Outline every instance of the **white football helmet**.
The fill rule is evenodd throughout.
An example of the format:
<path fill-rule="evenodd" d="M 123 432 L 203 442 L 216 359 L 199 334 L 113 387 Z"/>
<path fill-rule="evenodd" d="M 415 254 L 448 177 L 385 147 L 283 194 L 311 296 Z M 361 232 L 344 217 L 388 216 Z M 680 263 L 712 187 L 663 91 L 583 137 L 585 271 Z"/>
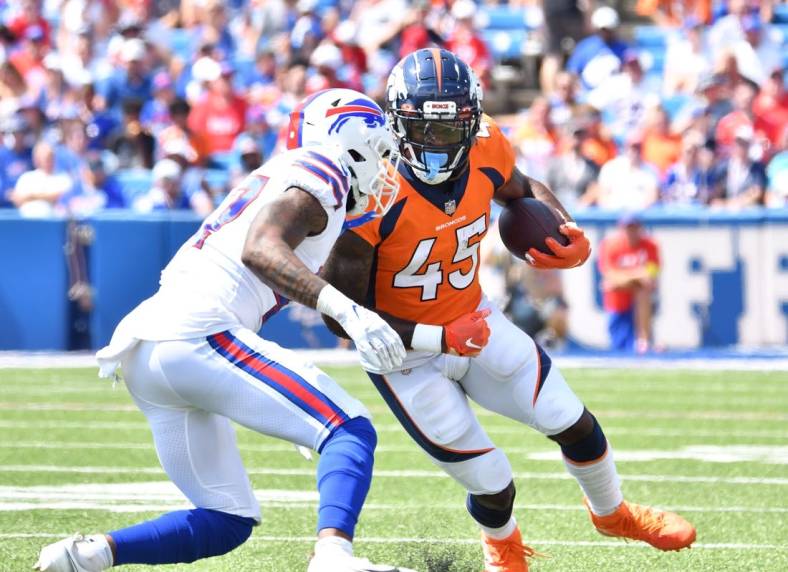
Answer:
<path fill-rule="evenodd" d="M 340 147 L 344 166 L 351 175 L 351 199 L 348 204 L 348 214 L 357 215 L 368 211 L 376 216 L 383 216 L 393 205 L 399 190 L 398 170 L 400 158 L 397 145 L 387 125 L 383 111 L 372 99 L 354 90 L 337 88 L 320 91 L 305 99 L 291 114 L 287 140 L 287 149 L 317 144 Z"/>

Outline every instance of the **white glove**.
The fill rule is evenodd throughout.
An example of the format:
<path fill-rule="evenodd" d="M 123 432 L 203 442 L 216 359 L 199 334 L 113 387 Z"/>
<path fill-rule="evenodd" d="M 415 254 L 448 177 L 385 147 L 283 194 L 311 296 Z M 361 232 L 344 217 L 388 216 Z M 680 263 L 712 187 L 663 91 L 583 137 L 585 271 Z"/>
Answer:
<path fill-rule="evenodd" d="M 333 318 L 339 323 L 354 342 L 361 357 L 361 364 L 364 369 L 377 373 L 381 373 L 394 370 L 400 367 L 406 355 L 404 345 L 398 334 L 377 314 L 357 304 L 342 294 L 331 285 L 327 285 L 320 292 L 316 306 L 319 311 Z"/>

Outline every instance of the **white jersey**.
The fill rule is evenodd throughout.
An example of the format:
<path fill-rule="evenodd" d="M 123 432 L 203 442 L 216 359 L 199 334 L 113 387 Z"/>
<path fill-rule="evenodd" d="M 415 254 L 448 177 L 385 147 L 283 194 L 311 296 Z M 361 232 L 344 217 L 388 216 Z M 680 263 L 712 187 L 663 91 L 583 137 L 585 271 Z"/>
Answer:
<path fill-rule="evenodd" d="M 262 208 L 291 187 L 303 189 L 317 198 L 327 214 L 327 225 L 319 235 L 307 237 L 295 250 L 296 255 L 312 272 L 317 272 L 324 263 L 342 229 L 346 211 L 346 196 L 350 188 L 349 174 L 340 162 L 337 151 L 330 147 L 308 146 L 279 154 L 249 175 L 202 224 L 198 232 L 183 245 L 162 273 L 159 292 L 136 308 L 121 324 L 126 337 L 156 341 L 202 337 L 240 326 L 257 332 L 265 319 L 282 307 L 286 300 L 266 286 L 241 262 L 242 251 L 251 223 Z"/>

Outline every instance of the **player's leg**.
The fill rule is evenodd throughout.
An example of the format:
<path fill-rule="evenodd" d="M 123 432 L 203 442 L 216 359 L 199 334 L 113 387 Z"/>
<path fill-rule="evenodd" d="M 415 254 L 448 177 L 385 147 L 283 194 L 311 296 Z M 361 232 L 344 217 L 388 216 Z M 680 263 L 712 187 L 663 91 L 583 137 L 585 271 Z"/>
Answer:
<path fill-rule="evenodd" d="M 686 546 L 694 540 L 694 529 L 680 517 L 671 513 L 660 513 L 644 507 L 627 517 L 631 526 L 608 526 L 600 528 L 600 517 L 620 515 L 624 508 L 634 506 L 624 502 L 612 451 L 599 423 L 574 394 L 548 355 L 528 336 L 513 325 L 496 309 L 487 319 L 491 329 L 490 341 L 480 355 L 472 360 L 467 374 L 462 378 L 461 383 L 469 397 L 487 409 L 528 424 L 559 444 L 567 471 L 574 476 L 583 491 L 597 527 L 617 536 L 628 536 L 644 540 L 659 548 L 668 549 Z M 662 527 L 654 525 L 661 517 Z"/>
<path fill-rule="evenodd" d="M 226 418 L 197 408 L 175 392 L 169 383 L 162 363 L 175 354 L 187 353 L 193 342 L 143 343 L 139 345 L 124 362 L 124 372 L 128 389 L 150 424 L 158 457 L 168 476 L 197 508 L 167 513 L 158 518 L 102 535 L 68 539 L 44 548 L 37 567 L 48 572 L 97 572 L 115 565 L 184 563 L 227 553 L 244 542 L 260 519 L 260 512 L 236 445 L 234 429 Z M 201 364 L 192 357 L 178 364 L 186 370 L 204 366 L 210 372 L 211 364 Z"/>
<path fill-rule="evenodd" d="M 534 554 L 531 549 L 523 545 L 512 512 L 515 492 L 510 464 L 503 452 L 494 445 L 480 425 L 468 402 L 466 395 L 456 380 L 462 378 L 468 368 L 468 359 L 441 355 L 420 366 L 384 375 L 369 374 L 380 393 L 404 428 L 434 463 L 461 484 L 468 492 L 466 503 L 467 509 L 479 526 L 485 539 L 485 569 L 491 572 L 502 570 L 513 572 L 527 570 L 526 557 Z"/>
<path fill-rule="evenodd" d="M 188 376 L 177 372 L 168 378 L 176 391 L 193 403 L 227 417 L 253 430 L 311 448 L 321 453 L 317 471 L 317 486 L 320 498 L 319 503 L 315 555 L 310 563 L 309 572 L 362 570 L 370 563 L 352 556 L 352 543 L 358 518 L 370 486 L 377 438 L 366 408 L 357 400 L 348 395 L 333 379 L 294 352 L 262 339 L 248 329 L 239 329 L 208 337 L 197 353 L 204 361 L 220 362 L 222 374 L 214 383 L 223 383 L 228 399 L 217 400 L 213 392 L 195 389 Z M 382 571 L 396 568 L 378 565 Z"/>
<path fill-rule="evenodd" d="M 634 309 L 635 335 L 636 335 L 635 348 L 638 353 L 644 353 L 651 347 L 652 339 L 652 318 L 653 308 L 654 282 L 651 280 L 640 280 L 635 288 L 633 293 Z"/>

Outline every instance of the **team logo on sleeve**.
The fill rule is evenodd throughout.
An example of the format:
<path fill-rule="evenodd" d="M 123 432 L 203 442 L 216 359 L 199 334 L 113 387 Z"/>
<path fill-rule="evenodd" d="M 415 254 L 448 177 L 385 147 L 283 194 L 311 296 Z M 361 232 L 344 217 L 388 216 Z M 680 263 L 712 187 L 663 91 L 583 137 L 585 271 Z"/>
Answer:
<path fill-rule="evenodd" d="M 337 116 L 337 119 L 333 122 L 328 131 L 329 134 L 338 132 L 351 117 L 358 117 L 364 120 L 367 126 L 373 128 L 377 126 L 383 127 L 386 123 L 381 109 L 374 103 L 365 99 L 357 99 L 342 106 L 329 109 L 326 113 L 326 117 Z"/>

